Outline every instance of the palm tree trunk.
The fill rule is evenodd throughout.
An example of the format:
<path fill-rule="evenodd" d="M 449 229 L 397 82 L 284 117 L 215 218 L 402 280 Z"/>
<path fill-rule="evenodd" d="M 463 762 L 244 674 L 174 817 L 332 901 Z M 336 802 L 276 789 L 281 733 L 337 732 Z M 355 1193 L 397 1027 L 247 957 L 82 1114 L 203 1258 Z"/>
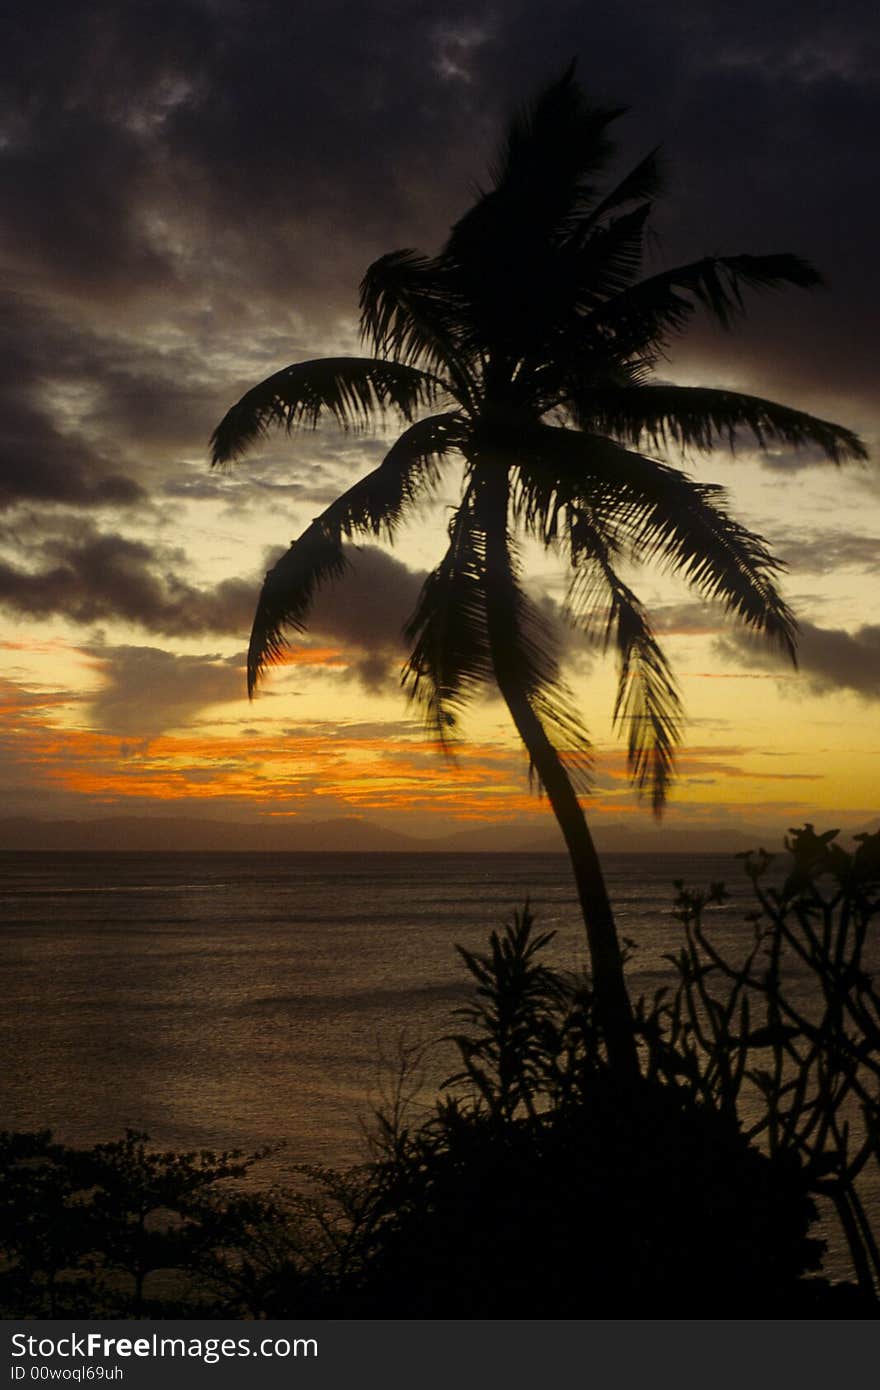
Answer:
<path fill-rule="evenodd" d="M 625 982 L 622 957 L 613 914 L 597 852 L 584 815 L 567 770 L 530 701 L 518 675 L 516 655 L 520 641 L 507 536 L 508 483 L 504 469 L 494 470 L 484 496 L 492 515 L 484 517 L 486 552 L 485 590 L 488 637 L 498 687 L 553 809 L 570 857 L 587 936 L 598 1018 L 605 1036 L 609 1062 L 622 1080 L 633 1084 L 640 1074 L 631 1005 Z"/>
<path fill-rule="evenodd" d="M 606 1039 L 609 1061 L 616 1070 L 630 1078 L 639 1075 L 631 1005 L 625 983 L 622 958 L 613 915 L 596 849 L 580 804 L 563 763 L 528 701 L 509 681 L 499 676 L 498 684 L 516 727 L 547 795 L 568 849 L 587 935 L 598 1014 Z"/>

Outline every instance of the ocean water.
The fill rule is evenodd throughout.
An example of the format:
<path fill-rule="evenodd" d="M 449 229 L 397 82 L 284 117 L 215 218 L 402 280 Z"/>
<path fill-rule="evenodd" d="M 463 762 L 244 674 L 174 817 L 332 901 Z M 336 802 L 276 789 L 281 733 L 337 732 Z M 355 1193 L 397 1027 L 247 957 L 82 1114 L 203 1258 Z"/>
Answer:
<path fill-rule="evenodd" d="M 0 1129 L 52 1128 L 63 1142 L 86 1144 L 119 1136 L 126 1127 L 147 1131 L 157 1144 L 189 1148 L 255 1148 L 283 1143 L 261 1172 L 281 1182 L 296 1163 L 346 1164 L 364 1158 L 363 1125 L 387 1086 L 403 1047 L 445 1035 L 455 1026 L 451 1011 L 467 997 L 467 979 L 454 944 L 475 949 L 528 898 L 541 928 L 556 931 L 551 958 L 571 968 L 586 964 L 583 930 L 566 858 L 562 855 L 372 854 L 34 854 L 0 855 L 0 954 L 4 979 L 0 1039 L 4 1060 Z M 722 878 L 734 895 L 730 905 L 714 910 L 713 930 L 722 946 L 738 959 L 752 934 L 743 916 L 752 890 L 734 856 L 616 855 L 604 861 L 620 932 L 634 944 L 629 980 L 634 994 L 649 993 L 674 978 L 664 953 L 677 948 L 682 930 L 672 917 L 675 879 L 697 887 Z M 425 1104 L 455 1059 L 447 1044 L 429 1049 L 424 1061 Z"/>

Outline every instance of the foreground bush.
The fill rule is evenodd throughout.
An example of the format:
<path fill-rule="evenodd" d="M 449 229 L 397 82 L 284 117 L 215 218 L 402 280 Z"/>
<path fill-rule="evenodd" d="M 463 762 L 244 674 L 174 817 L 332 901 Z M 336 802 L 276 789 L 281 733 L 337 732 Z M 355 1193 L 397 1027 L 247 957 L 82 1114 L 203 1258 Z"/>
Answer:
<path fill-rule="evenodd" d="M 684 1076 L 696 1098 L 739 1120 L 746 1135 L 772 1156 L 799 1163 L 810 1191 L 831 1203 L 845 1238 L 863 1297 L 875 1299 L 880 1289 L 880 1250 L 857 1183 L 869 1164 L 880 1164 L 880 998 L 869 967 L 878 960 L 877 922 L 880 917 L 880 834 L 856 836 L 857 848 L 849 854 L 835 843 L 837 831 L 817 835 L 809 824 L 785 841 L 790 857 L 782 880 L 772 883 L 773 857 L 763 852 L 741 856 L 754 888 L 756 908 L 749 918 L 752 933 L 738 962 L 726 959 L 713 940 L 707 909 L 726 898 L 720 884 L 705 893 L 690 893 L 680 884 L 676 910 L 686 937 L 681 952 L 670 957 L 679 979 L 673 997 L 640 1012 L 650 1045 L 650 1068 L 667 1075 Z"/>
<path fill-rule="evenodd" d="M 491 938 L 487 954 L 460 953 L 477 986 L 475 1001 L 460 1013 L 471 1030 L 454 1036 L 463 1063 L 431 1121 L 410 1134 L 396 1117 L 384 1123 L 385 1164 L 374 1171 L 377 1218 L 360 1278 L 348 1280 L 348 1310 L 396 1307 L 406 1316 L 864 1316 L 876 1313 L 880 1274 L 877 1243 L 856 1183 L 866 1164 L 880 1160 L 880 1002 L 865 960 L 880 910 L 880 834 L 860 837 L 852 854 L 807 825 L 788 839 L 788 873 L 772 886 L 770 855 L 744 856 L 756 897 L 740 960 L 728 961 L 712 939 L 710 909 L 726 900 L 721 884 L 696 894 L 679 885 L 676 913 L 684 929 L 684 946 L 669 957 L 675 984 L 637 1006 L 643 1080 L 630 1094 L 611 1082 L 589 985 L 570 980 L 541 961 L 551 935 L 537 936 L 528 910 Z M 810 1276 L 821 1266 L 821 1245 L 810 1233 L 818 1198 L 831 1200 L 849 1247 L 858 1285 L 835 1288 Z"/>
<path fill-rule="evenodd" d="M 382 1316 L 385 1308 L 407 1317 L 724 1317 L 801 1306 L 800 1275 L 819 1266 L 822 1247 L 807 1234 L 815 1211 L 798 1167 L 762 1156 L 721 1114 L 697 1105 L 684 1089 L 647 1084 L 624 1100 L 604 1076 L 580 1107 L 499 1125 L 482 1115 L 447 1110 L 429 1137 L 419 1136 L 390 1173 L 364 1267 L 338 1305 L 344 1316 Z"/>
<path fill-rule="evenodd" d="M 272 1202 L 228 1190 L 228 1182 L 241 1179 L 262 1154 L 151 1151 L 147 1135 L 129 1130 L 122 1140 L 81 1150 L 55 1143 L 50 1133 L 0 1133 L 0 1305 L 7 1316 L 65 1317 L 98 1313 L 109 1317 L 190 1316 L 217 1302 L 207 1296 L 202 1271 L 223 1252 L 243 1253 L 255 1220 L 269 1220 L 273 1214 Z"/>

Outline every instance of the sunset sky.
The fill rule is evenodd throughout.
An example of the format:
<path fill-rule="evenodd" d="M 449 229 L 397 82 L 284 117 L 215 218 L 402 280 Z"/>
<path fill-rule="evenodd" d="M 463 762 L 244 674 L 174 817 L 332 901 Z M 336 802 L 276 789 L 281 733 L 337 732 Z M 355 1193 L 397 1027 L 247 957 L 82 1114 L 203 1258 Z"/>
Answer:
<path fill-rule="evenodd" d="M 3 374 L 0 416 L 0 755 L 5 817 L 195 816 L 238 821 L 355 817 L 425 837 L 495 823 L 521 831 L 545 823 L 503 705 L 491 698 L 473 707 L 454 767 L 428 741 L 400 689 L 401 629 L 442 546 L 455 472 L 390 552 L 366 545 L 348 578 L 318 601 L 311 632 L 248 705 L 242 665 L 256 596 L 265 567 L 341 489 L 378 462 L 390 437 L 280 436 L 225 473 L 210 472 L 206 442 L 217 420 L 246 387 L 293 360 L 357 351 L 357 283 L 373 258 L 398 246 L 436 250 L 482 179 L 507 115 L 577 53 L 581 83 L 596 103 L 631 107 L 618 126 L 621 171 L 661 141 L 669 170 L 648 271 L 708 253 L 796 251 L 827 275 L 828 288 L 751 300 L 748 323 L 729 335 L 701 320 L 677 346 L 665 379 L 732 387 L 779 400 L 860 431 L 872 460 L 838 469 L 806 452 L 741 450 L 685 461 L 698 477 L 728 486 L 737 516 L 766 537 L 789 568 L 783 586 L 801 624 L 800 671 L 785 668 L 662 573 L 639 578 L 680 679 L 688 720 L 667 823 L 674 828 L 874 825 L 880 784 L 880 627 L 876 610 L 880 561 L 880 406 L 876 392 L 877 238 L 878 23 L 874 4 L 741 4 L 407 3 L 397 0 L 182 0 L 107 4 L 55 0 L 7 19 L 2 48 L 7 70 L 0 131 Z M 564 628 L 568 675 L 596 744 L 591 810 L 597 825 L 649 832 L 651 816 L 627 786 L 624 750 L 611 731 L 614 667 Z M 529 576 L 556 623 L 565 591 L 562 575 L 537 552 Z"/>

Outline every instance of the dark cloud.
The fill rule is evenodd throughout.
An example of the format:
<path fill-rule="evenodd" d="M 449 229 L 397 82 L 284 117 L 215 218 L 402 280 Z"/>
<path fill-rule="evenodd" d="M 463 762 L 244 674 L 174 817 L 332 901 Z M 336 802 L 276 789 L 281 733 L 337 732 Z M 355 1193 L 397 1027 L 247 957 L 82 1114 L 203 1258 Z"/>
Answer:
<path fill-rule="evenodd" d="M 297 436 L 293 442 L 283 434 L 266 442 L 259 455 L 242 465 L 237 464 L 168 478 L 161 487 L 162 495 L 190 500 L 221 500 L 236 511 L 249 507 L 275 509 L 279 503 L 306 504 L 317 511 L 324 509 L 350 485 L 353 478 L 369 472 L 380 463 L 389 448 L 386 442 L 356 434 L 348 434 L 328 424 L 314 434 Z"/>
<path fill-rule="evenodd" d="M 688 600 L 678 603 L 654 604 L 650 610 L 650 619 L 657 634 L 668 636 L 675 635 L 696 636 L 716 633 L 726 626 L 723 610 L 718 606 L 705 603 L 698 600 Z"/>
<path fill-rule="evenodd" d="M 226 478 L 199 472 L 213 423 L 246 385 L 284 362 L 352 346 L 358 280 L 370 259 L 396 245 L 437 246 L 471 197 L 510 110 L 578 53 L 582 81 L 597 101 L 634 106 L 619 126 L 623 162 L 664 141 L 670 195 L 658 212 L 657 266 L 707 252 L 794 250 L 813 258 L 831 279 L 831 291 L 754 300 L 749 325 L 731 336 L 702 324 L 677 347 L 670 373 L 692 370 L 868 428 L 876 421 L 876 130 L 879 124 L 876 7 L 857 0 L 834 10 L 819 0 L 770 7 L 714 0 L 699 7 L 519 0 L 493 5 L 464 0 L 363 0 L 155 0 L 148 4 L 52 0 L 9 18 L 0 51 L 8 75 L 0 110 L 0 258 L 10 290 L 0 305 L 0 350 L 9 367 L 0 385 L 0 507 L 36 502 L 117 512 L 161 497 L 246 505 L 266 499 L 319 506 L 374 454 L 330 437 L 309 446 L 308 463 L 292 477 L 275 450 Z M 254 596 L 243 580 L 204 593 L 183 578 L 181 565 L 121 537 L 109 521 L 104 536 L 78 525 L 37 558 L 0 568 L 0 592 L 15 611 L 35 616 L 55 612 L 86 622 L 119 617 L 169 635 L 247 630 Z M 768 466 L 784 472 L 816 461 L 808 451 L 769 454 Z M 364 659 L 363 679 L 378 679 L 383 656 Z"/>
<path fill-rule="evenodd" d="M 98 441 L 88 438 L 79 427 L 76 409 L 84 391 L 91 395 L 97 388 L 92 351 L 87 350 L 81 335 L 57 322 L 53 316 L 15 294 L 0 295 L 0 512 L 24 500 L 80 506 L 129 506 L 143 499 L 143 489 L 104 453 Z"/>
<path fill-rule="evenodd" d="M 92 718 L 102 731 L 138 741 L 149 740 L 169 729 L 190 725 L 201 710 L 211 705 L 242 699 L 244 694 L 243 655 L 224 659 L 215 655 L 181 656 L 153 647 L 129 646 L 98 646 L 85 649 L 94 659 L 101 671 L 104 685 L 89 701 Z"/>
<path fill-rule="evenodd" d="M 186 560 L 178 551 L 163 550 L 115 533 L 102 533 L 87 525 L 79 528 L 74 536 L 55 536 L 44 540 L 40 551 L 42 568 L 30 570 L 0 562 L 0 602 L 11 611 L 31 618 L 64 617 L 81 624 L 111 621 L 127 622 L 156 633 L 182 637 L 213 633 L 244 634 L 249 631 L 259 582 L 228 578 L 211 589 L 198 589 L 180 576 Z"/>
<path fill-rule="evenodd" d="M 863 625 L 852 633 L 842 629 L 823 628 L 808 622 L 800 622 L 799 627 L 798 658 L 800 677 L 812 693 L 823 695 L 850 691 L 869 701 L 880 700 L 880 625 Z M 781 669 L 778 661 L 770 651 L 756 647 L 749 635 L 738 633 L 724 638 L 715 645 L 725 659 L 740 662 L 744 659 L 770 670 Z"/>
<path fill-rule="evenodd" d="M 835 280 L 835 296 L 788 296 L 758 313 L 754 332 L 741 339 L 699 334 L 722 374 L 748 373 L 770 385 L 842 398 L 873 383 L 873 246 L 871 209 L 876 207 L 874 131 L 878 123 L 875 7 L 855 2 L 834 12 L 818 0 L 768 11 L 752 3 L 662 7 L 514 0 L 504 6 L 440 0 L 410 6 L 397 0 L 212 3 L 208 0 L 160 0 L 148 6 L 73 2 L 46 6 L 12 29 L 5 49 L 12 73 L 0 183 L 8 192 L 7 256 L 13 268 L 82 302 L 139 300 L 157 292 L 167 297 L 152 319 L 187 315 L 191 331 L 225 335 L 302 314 L 327 326 L 354 309 L 356 283 L 369 259 L 395 245 L 437 245 L 481 178 L 506 113 L 577 52 L 583 81 L 599 101 L 635 104 L 620 134 L 629 157 L 663 139 L 671 171 L 671 199 L 661 219 L 664 255 L 674 258 L 709 251 L 792 249 L 814 257 Z"/>
<path fill-rule="evenodd" d="M 413 179 L 422 182 L 421 200 L 468 137 L 472 102 L 442 64 L 458 19 L 467 28 L 471 8 L 448 0 L 413 7 L 382 0 L 360 7 L 308 0 L 293 6 L 270 0 L 220 6 L 187 1 L 139 6 L 74 2 L 14 32 L 9 61 L 21 78 L 9 94 L 16 131 L 0 171 L 0 187 L 18 193 L 9 244 L 16 262 L 41 271 L 61 292 L 116 297 L 201 281 L 219 268 L 226 291 L 245 304 L 254 285 L 296 299 L 326 292 L 328 277 L 341 288 L 365 241 L 379 249 L 412 205 Z"/>
<path fill-rule="evenodd" d="M 98 113 L 67 110 L 61 120 L 29 130 L 30 140 L 8 149 L 0 168 L 0 192 L 7 204 L 14 194 L 17 214 L 8 223 L 6 251 L 18 264 L 41 268 L 56 288 L 79 294 L 104 297 L 128 293 L 133 285 L 143 290 L 167 280 L 167 268 L 158 249 L 151 245 L 147 225 L 140 219 L 134 194 L 141 174 L 137 148 L 118 124 L 102 120 Z M 113 255 L 102 256 L 102 251 L 111 246 Z"/>
<path fill-rule="evenodd" d="M 391 683 L 398 684 L 401 663 L 407 653 L 402 631 L 414 611 L 426 574 L 410 569 L 398 560 L 375 546 L 348 549 L 349 569 L 339 581 L 322 589 L 316 600 L 309 623 L 309 632 L 340 642 L 350 663 L 349 670 L 367 690 L 377 692 Z"/>
<path fill-rule="evenodd" d="M 32 501 L 84 508 L 103 507 L 117 510 L 145 503 L 158 472 L 184 472 L 180 454 L 203 456 L 210 426 L 223 408 L 225 393 L 204 382 L 195 349 L 151 347 L 118 334 L 109 336 L 90 324 L 60 316 L 55 308 L 12 292 L 0 296 L 0 511 Z"/>
<path fill-rule="evenodd" d="M 44 411 L 32 405 L 16 391 L 14 382 L 6 389 L 0 383 L 0 415 L 3 437 L 0 441 L 0 512 L 20 502 L 49 502 L 81 507 L 126 507 L 142 501 L 145 497 L 144 490 L 136 481 L 117 472 L 107 471 L 93 449 L 83 440 L 58 429 Z"/>
<path fill-rule="evenodd" d="M 152 633 L 187 639 L 208 634 L 246 636 L 249 632 L 259 591 L 259 579 L 229 578 L 212 587 L 197 588 L 186 580 L 187 557 L 178 550 L 160 547 L 85 525 L 73 536 L 55 534 L 43 539 L 38 550 L 41 567 L 27 569 L 0 562 L 0 603 L 13 613 L 30 618 L 62 617 L 84 625 L 120 621 Z M 346 660 L 349 673 L 374 692 L 397 679 L 405 648 L 402 631 L 414 608 L 425 576 L 377 547 L 348 547 L 349 569 L 339 581 L 320 589 L 310 618 L 308 635 L 338 643 Z M 270 567 L 281 552 L 268 551 L 265 563 Z"/>
<path fill-rule="evenodd" d="M 207 443 L 212 427 L 230 402 L 230 383 L 209 378 L 197 340 L 148 343 L 118 332 L 108 336 L 89 324 L 60 316 L 54 308 L 12 294 L 0 295 L 0 513 L 33 502 L 118 511 L 160 503 L 163 497 L 226 501 L 238 509 L 251 503 L 265 505 L 267 497 L 326 505 L 354 474 L 366 471 L 381 459 L 387 446 L 378 440 L 346 435 L 335 429 L 324 429 L 301 446 L 293 466 L 289 444 L 282 437 L 244 468 L 210 472 L 207 466 Z M 278 355 L 302 356 L 296 347 L 269 334 L 253 357 L 253 375 L 258 376 L 277 365 Z"/>
<path fill-rule="evenodd" d="M 219 21 L 194 4 L 117 5 L 109 3 L 58 3 L 9 25 L 4 46 L 10 73 L 3 113 L 9 134 L 0 166 L 0 185 L 6 206 L 6 247 L 13 264 L 39 272 L 56 291 L 106 297 L 158 286 L 174 278 L 171 259 L 161 248 L 161 216 L 154 201 L 162 171 L 163 130 L 169 113 L 198 82 L 204 54 Z M 148 215 L 151 206 L 159 217 L 159 225 Z"/>
<path fill-rule="evenodd" d="M 803 445 L 799 447 L 788 447 L 781 445 L 772 445 L 761 451 L 755 451 L 753 439 L 742 435 L 738 441 L 737 452 L 741 458 L 744 455 L 750 457 L 763 468 L 772 473 L 783 475 L 791 475 L 820 466 L 830 470 L 833 466 L 829 461 L 826 454 L 816 445 Z"/>
<path fill-rule="evenodd" d="M 793 574 L 800 572 L 824 575 L 844 569 L 854 569 L 866 572 L 876 572 L 880 567 L 880 537 L 859 532 L 834 530 L 806 532 L 799 534 L 790 531 L 775 533 L 771 528 L 770 537 L 774 551 L 783 559 Z"/>

